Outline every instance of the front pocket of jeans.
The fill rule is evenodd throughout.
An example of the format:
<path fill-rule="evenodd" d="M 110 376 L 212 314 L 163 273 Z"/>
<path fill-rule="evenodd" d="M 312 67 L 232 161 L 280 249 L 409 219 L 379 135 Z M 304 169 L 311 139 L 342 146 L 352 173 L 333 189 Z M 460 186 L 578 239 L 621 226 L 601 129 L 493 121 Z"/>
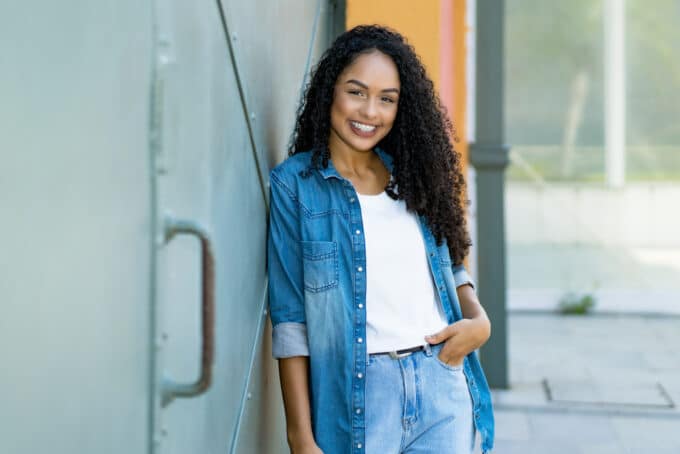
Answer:
<path fill-rule="evenodd" d="M 460 371 L 463 369 L 464 363 L 464 359 L 461 364 L 457 365 L 450 365 L 444 362 L 439 358 L 438 354 L 433 354 L 433 356 L 439 365 L 446 369 L 450 371 Z"/>
<path fill-rule="evenodd" d="M 337 243 L 333 241 L 301 241 L 301 246 L 303 258 L 304 278 L 304 284 L 305 290 L 312 292 L 321 292 L 338 286 L 338 268 Z"/>

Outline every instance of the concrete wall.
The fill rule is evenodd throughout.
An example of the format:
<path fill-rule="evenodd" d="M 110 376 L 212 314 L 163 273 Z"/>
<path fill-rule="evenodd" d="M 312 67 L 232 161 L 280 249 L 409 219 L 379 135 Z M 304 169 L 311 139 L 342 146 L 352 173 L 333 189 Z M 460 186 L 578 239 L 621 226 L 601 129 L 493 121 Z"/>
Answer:
<path fill-rule="evenodd" d="M 610 189 L 600 186 L 577 185 L 550 183 L 545 185 L 509 182 L 507 186 L 506 203 L 508 243 L 525 245 L 539 243 L 549 243 L 561 245 L 597 245 L 631 247 L 680 247 L 680 183 L 630 183 L 620 189 Z"/>

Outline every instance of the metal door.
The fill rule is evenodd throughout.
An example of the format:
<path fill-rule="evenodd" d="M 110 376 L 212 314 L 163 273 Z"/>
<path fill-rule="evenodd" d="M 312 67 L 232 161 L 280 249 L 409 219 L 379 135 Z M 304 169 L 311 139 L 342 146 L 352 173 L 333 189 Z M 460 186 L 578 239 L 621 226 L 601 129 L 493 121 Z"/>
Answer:
<path fill-rule="evenodd" d="M 149 451 L 150 417 L 150 295 L 152 248 L 151 174 L 148 155 L 148 105 L 152 55 L 151 8 L 134 0 L 98 2 L 79 0 L 68 2 L 0 2 L 0 25 L 0 219 L 0 454 L 69 453 L 140 453 Z"/>
<path fill-rule="evenodd" d="M 283 160 L 305 74 L 339 25 L 342 7 L 327 1 L 198 1 L 177 0 L 77 2 L 2 3 L 0 10 L 0 202 L 3 212 L 0 227 L 0 453 L 242 453 L 286 452 L 281 399 L 265 312 L 265 247 L 269 167 Z"/>
<path fill-rule="evenodd" d="M 301 87 L 310 64 L 329 41 L 333 11 L 325 1 L 256 1 L 190 2 L 182 0 L 156 1 L 157 39 L 153 128 L 157 197 L 157 249 L 156 338 L 158 342 L 156 376 L 161 390 L 169 390 L 167 382 L 195 384 L 203 361 L 214 347 L 210 388 L 191 397 L 157 398 L 154 408 L 154 437 L 156 450 L 164 454 L 197 452 L 204 453 L 232 452 L 245 453 L 287 452 L 278 380 L 271 355 L 266 324 L 266 278 L 265 257 L 268 189 L 268 169 L 285 156 Z M 185 227 L 184 235 L 168 235 L 167 218 Z M 214 263 L 214 282 L 200 270 L 206 263 Z M 208 243 L 212 257 L 203 257 Z M 204 236 L 202 244 L 196 237 L 197 233 Z M 212 302 L 202 298 L 214 294 Z"/>

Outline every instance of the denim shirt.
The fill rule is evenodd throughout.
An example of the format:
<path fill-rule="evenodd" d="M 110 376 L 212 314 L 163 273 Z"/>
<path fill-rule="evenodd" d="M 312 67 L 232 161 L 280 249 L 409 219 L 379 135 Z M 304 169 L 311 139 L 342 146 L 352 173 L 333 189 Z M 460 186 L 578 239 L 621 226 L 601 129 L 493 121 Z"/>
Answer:
<path fill-rule="evenodd" d="M 309 378 L 312 427 L 316 442 L 325 454 L 363 453 L 365 428 L 364 410 L 365 400 L 364 378 L 367 364 L 366 331 L 366 253 L 360 204 L 353 185 L 337 172 L 330 161 L 326 169 L 310 169 L 311 151 L 292 155 L 270 172 L 270 222 L 268 244 L 269 304 L 273 330 L 273 357 L 309 356 L 310 372 Z M 438 298 L 450 324 L 463 318 L 455 287 L 471 281 L 463 266 L 452 266 L 447 244 L 438 245 L 424 218 L 418 217 Z M 493 448 L 494 422 L 489 388 L 476 351 L 471 353 L 464 359 L 464 370 L 473 404 L 475 426 L 481 437 L 483 453 Z M 387 169 L 392 172 L 392 157 L 384 151 L 376 149 Z"/>

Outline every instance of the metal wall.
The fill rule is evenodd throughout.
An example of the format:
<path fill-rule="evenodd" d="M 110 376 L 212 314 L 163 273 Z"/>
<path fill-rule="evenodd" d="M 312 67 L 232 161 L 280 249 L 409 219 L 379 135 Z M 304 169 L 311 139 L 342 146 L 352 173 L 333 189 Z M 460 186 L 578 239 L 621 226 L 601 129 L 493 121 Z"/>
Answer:
<path fill-rule="evenodd" d="M 265 251 L 268 169 L 284 158 L 304 75 L 343 23 L 343 2 L 289 0 L 285 1 L 102 1 L 95 3 L 75 0 L 63 4 L 3 2 L 0 8 L 0 200 L 3 214 L 0 229 L 0 450 L 3 454 L 52 453 L 262 453 L 287 452 L 278 379 L 271 355 L 265 312 Z M 209 360 L 212 345 L 211 387 L 199 397 L 174 397 L 170 391 L 188 394 L 197 387 L 167 385 L 171 383 L 192 384 L 201 372 L 201 359 Z"/>

